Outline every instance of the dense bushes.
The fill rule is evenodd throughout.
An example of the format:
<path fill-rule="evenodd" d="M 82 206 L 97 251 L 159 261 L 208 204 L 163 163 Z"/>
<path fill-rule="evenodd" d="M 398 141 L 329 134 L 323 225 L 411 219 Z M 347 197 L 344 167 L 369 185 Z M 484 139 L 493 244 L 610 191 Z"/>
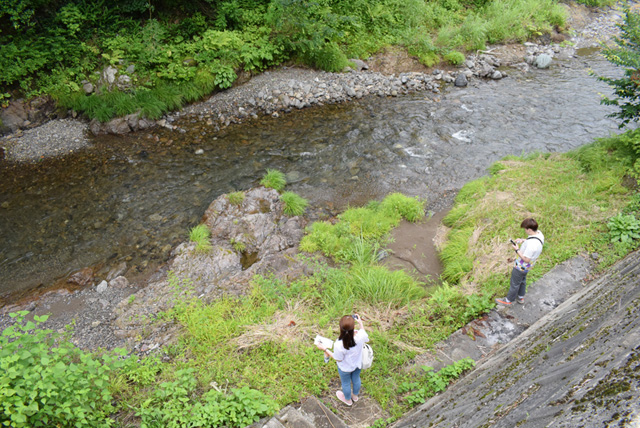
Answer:
<path fill-rule="evenodd" d="M 564 24 L 563 9 L 553 0 L 434 0 L 353 0 L 229 0 L 176 4 L 170 1 L 148 2 L 143 0 L 107 2 L 103 0 L 59 0 L 52 2 L 37 0 L 11 0 L 0 5 L 0 99 L 14 96 L 52 94 L 63 106 L 84 112 L 90 117 L 105 121 L 112 117 L 139 111 L 145 116 L 153 118 L 201 97 L 217 88 L 228 88 L 235 80 L 237 70 L 259 72 L 270 66 L 291 60 L 329 71 L 340 71 L 349 63 L 347 58 L 366 57 L 390 44 L 401 45 L 427 65 L 434 65 L 443 58 L 456 65 L 463 60 L 462 50 L 483 48 L 486 42 L 522 40 Z M 101 72 L 108 64 L 115 68 L 130 81 L 114 95 L 110 94 L 115 88 L 101 79 Z M 97 85 L 97 92 L 87 97 L 81 89 L 83 80 Z"/>

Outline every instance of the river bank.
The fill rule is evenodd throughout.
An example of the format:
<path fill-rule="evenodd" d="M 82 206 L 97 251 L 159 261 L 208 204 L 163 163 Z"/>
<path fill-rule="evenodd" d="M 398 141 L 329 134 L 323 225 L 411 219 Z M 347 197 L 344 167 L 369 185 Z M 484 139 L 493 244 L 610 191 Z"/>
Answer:
<path fill-rule="evenodd" d="M 622 21 L 621 9 L 591 10 L 582 5 L 570 4 L 565 6 L 568 10 L 570 37 L 560 34 L 544 36 L 535 44 L 491 46 L 486 51 L 468 55 L 467 60 L 459 67 L 436 68 L 428 69 L 412 58 L 403 49 L 389 48 L 365 61 L 355 60 L 355 68 L 345 73 L 330 73 L 292 67 L 283 67 L 254 76 L 239 79 L 240 84 L 228 90 L 217 93 L 205 101 L 192 104 L 157 121 L 149 121 L 134 114 L 102 124 L 95 120 L 89 123 L 77 117 L 74 112 L 63 113 L 64 118 L 47 121 L 54 113 L 51 109 L 51 103 L 19 101 L 2 110 L 3 123 L 10 124 L 14 133 L 0 139 L 1 156 L 12 162 L 37 162 L 47 158 L 64 156 L 92 146 L 92 136 L 107 133 L 117 135 L 158 126 L 181 133 L 195 120 L 204 122 L 211 133 L 230 125 L 244 123 L 264 115 L 280 116 L 293 110 L 345 102 L 371 96 L 394 97 L 418 91 L 439 92 L 443 84 L 466 86 L 471 79 L 500 79 L 508 77 L 508 68 L 524 71 L 537 66 L 537 56 L 546 55 L 550 58 L 565 59 L 573 57 L 576 49 L 598 46 L 618 33 L 617 25 Z"/>

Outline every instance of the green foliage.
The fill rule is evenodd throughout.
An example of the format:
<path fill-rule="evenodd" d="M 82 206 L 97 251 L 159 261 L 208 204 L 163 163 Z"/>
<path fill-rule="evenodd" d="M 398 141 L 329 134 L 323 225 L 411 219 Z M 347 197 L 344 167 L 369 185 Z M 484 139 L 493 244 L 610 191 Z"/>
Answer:
<path fill-rule="evenodd" d="M 578 0 L 575 2 L 583 4 L 590 7 L 607 7 L 612 6 L 616 3 L 615 0 Z"/>
<path fill-rule="evenodd" d="M 244 200 L 245 196 L 244 192 L 239 191 L 237 192 L 232 192 L 227 195 L 227 198 L 231 204 L 238 206 L 240 206 Z"/>
<path fill-rule="evenodd" d="M 47 320 L 47 316 L 34 317 L 35 322 L 25 320 L 28 311 L 9 314 L 16 322 L 3 331 L 0 340 L 0 401 L 0 421 L 4 426 L 23 427 L 69 426 L 108 427 L 114 422 L 108 416 L 113 412 L 112 397 L 108 389 L 110 374 L 123 363 L 115 355 L 107 354 L 97 357 L 78 349 L 64 337 L 51 331 L 40 328 L 40 324 Z"/>
<path fill-rule="evenodd" d="M 246 246 L 243 242 L 236 240 L 232 238 L 230 241 L 230 243 L 232 247 L 235 251 L 240 252 L 240 253 L 246 250 Z"/>
<path fill-rule="evenodd" d="M 616 46 L 603 48 L 603 54 L 607 60 L 615 65 L 625 67 L 624 77 L 616 79 L 598 75 L 598 79 L 605 82 L 613 88 L 616 98 L 602 97 L 601 104 L 617 106 L 619 110 L 609 116 L 621 120 L 619 127 L 623 127 L 632 121 L 636 122 L 640 117 L 640 15 L 626 8 L 624 22 L 618 25 L 621 31 L 620 36 L 613 38 Z"/>
<path fill-rule="evenodd" d="M 473 260 L 468 254 L 470 240 L 474 230 L 471 226 L 463 229 L 455 229 L 449 234 L 448 239 L 440 251 L 439 256 L 443 263 L 444 268 L 441 275 L 444 280 L 454 283 L 458 282 L 463 276 L 472 270 L 473 266 Z"/>
<path fill-rule="evenodd" d="M 407 402 L 414 406 L 425 402 L 427 398 L 431 397 L 439 392 L 444 391 L 450 383 L 460 377 L 461 374 L 475 366 L 475 361 L 470 358 L 466 358 L 457 361 L 450 365 L 446 366 L 437 372 L 433 372 L 433 368 L 426 366 L 421 366 L 424 372 L 417 380 L 404 382 L 400 387 L 400 393 L 411 392 L 406 397 Z"/>
<path fill-rule="evenodd" d="M 192 399 L 197 386 L 197 381 L 194 375 L 195 369 L 183 369 L 176 371 L 176 381 L 162 383 L 149 399 L 145 400 L 137 410 L 135 414 L 141 418 L 141 426 L 148 428 L 160 428 L 164 427 L 175 428 L 185 426 L 218 426 L 243 427 L 258 421 L 261 417 L 270 416 L 276 412 L 278 408 L 276 403 L 260 392 L 246 387 L 232 390 L 229 395 L 213 389 L 203 394 L 200 400 Z"/>
<path fill-rule="evenodd" d="M 285 174 L 277 170 L 271 169 L 267 169 L 266 173 L 260 182 L 261 185 L 267 188 L 271 188 L 277 191 L 283 190 L 286 184 L 286 179 Z"/>
<path fill-rule="evenodd" d="M 624 243 L 628 243 L 636 239 L 640 239 L 640 221 L 634 216 L 630 214 L 625 215 L 621 213 L 619 213 L 610 219 L 607 225 L 612 242 L 616 242 L 619 241 Z"/>
<path fill-rule="evenodd" d="M 385 239 L 387 235 L 403 218 L 412 222 L 416 222 L 424 217 L 424 201 L 396 193 L 387 196 L 382 202 L 372 203 L 365 207 L 351 208 L 339 215 L 340 222 L 336 225 L 321 221 L 313 223 L 300 245 L 301 251 L 310 252 L 321 251 L 326 255 L 342 261 L 354 261 L 354 256 L 359 250 L 356 246 L 381 244 Z"/>
<path fill-rule="evenodd" d="M 390 217 L 400 217 L 405 219 L 410 222 L 416 222 L 420 220 L 424 217 L 424 211 L 425 201 L 421 201 L 418 197 L 412 198 L 399 193 L 394 193 L 387 196 L 382 202 L 380 208 L 384 214 Z"/>
<path fill-rule="evenodd" d="M 139 386 L 146 387 L 155 383 L 157 375 L 161 370 L 161 366 L 160 359 L 156 356 L 152 356 L 142 359 L 138 359 L 131 357 L 125 360 L 124 366 L 119 374 L 126 378 L 128 382 L 131 382 Z"/>
<path fill-rule="evenodd" d="M 299 216 L 303 214 L 305 210 L 308 205 L 308 201 L 300 196 L 293 192 L 284 192 L 280 197 L 280 198 L 284 204 L 284 213 L 289 216 Z"/>
<path fill-rule="evenodd" d="M 210 241 L 211 233 L 207 225 L 205 224 L 200 224 L 191 229 L 189 234 L 189 238 L 191 241 L 196 243 L 196 251 L 204 253 L 209 251 L 212 249 L 212 245 Z"/>
<path fill-rule="evenodd" d="M 462 64 L 465 60 L 465 57 L 463 53 L 457 51 L 453 51 L 448 53 L 444 56 L 444 59 L 448 62 L 453 65 L 458 65 Z"/>
<path fill-rule="evenodd" d="M 520 40 L 562 25 L 564 17 L 559 6 L 550 0 L 478 0 L 425 2 L 421 0 L 358 0 L 351 2 L 299 0 L 247 1 L 232 0 L 208 1 L 196 4 L 154 3 L 144 0 L 106 2 L 102 0 L 57 1 L 51 4 L 38 0 L 6 0 L 0 7 L 0 16 L 13 26 L 13 30 L 0 35 L 0 94 L 16 90 L 22 95 L 52 94 L 64 106 L 105 122 L 114 116 L 137 112 L 149 118 L 157 118 L 164 113 L 202 97 L 217 88 L 229 88 L 235 81 L 239 70 L 258 72 L 292 58 L 312 66 L 330 71 L 342 71 L 349 57 L 366 57 L 389 45 L 401 45 L 426 65 L 434 66 L 446 52 L 445 59 L 455 64 L 461 61 L 460 51 L 482 49 L 487 41 Z M 122 74 L 130 64 L 136 67 L 131 76 L 133 89 L 126 90 L 127 97 L 108 97 L 113 88 L 98 88 L 99 93 L 86 97 L 81 90 L 83 79 L 97 84 L 98 75 L 107 64 L 116 67 Z M 83 98 L 98 98 L 91 101 L 79 101 Z"/>
<path fill-rule="evenodd" d="M 347 311 L 359 301 L 373 305 L 388 305 L 395 308 L 402 306 L 425 295 L 425 290 L 416 281 L 403 271 L 390 271 L 386 267 L 374 265 L 370 266 L 364 265 L 357 265 L 348 272 L 338 271 L 329 271 L 324 287 L 325 305 L 329 308 L 338 308 L 337 313 Z"/>
<path fill-rule="evenodd" d="M 602 255 L 602 267 L 610 264 L 635 247 L 629 241 L 623 246 L 620 236 L 612 246 L 607 222 L 632 200 L 632 192 L 622 184 L 628 177 L 636 160 L 636 136 L 632 131 L 618 136 L 599 140 L 595 143 L 564 155 L 537 155 L 524 158 L 511 157 L 493 169 L 501 173 L 466 184 L 456 198 L 456 203 L 443 221 L 451 229 L 440 254 L 444 270 L 442 277 L 452 283 L 475 284 L 478 300 L 467 302 L 467 316 L 484 311 L 493 295 L 503 293 L 508 283 L 509 267 L 504 261 L 512 256 L 507 243 L 509 238 L 522 236 L 518 227 L 523 218 L 533 216 L 540 224 L 548 243 L 530 276 L 533 281 L 557 264 L 583 251 L 596 251 Z M 610 224 L 619 231 L 614 234 L 620 235 L 620 231 L 632 226 L 617 219 Z M 521 191 L 522 182 L 536 183 L 535 187 L 526 192 Z M 490 255 L 493 262 L 475 262 Z"/>

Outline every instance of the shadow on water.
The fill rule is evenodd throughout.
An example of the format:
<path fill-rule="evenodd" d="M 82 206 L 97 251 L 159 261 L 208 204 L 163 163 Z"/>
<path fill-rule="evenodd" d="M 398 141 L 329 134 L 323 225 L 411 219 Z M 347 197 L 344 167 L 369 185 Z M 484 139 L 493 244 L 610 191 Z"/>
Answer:
<path fill-rule="evenodd" d="M 2 185 L 0 192 L 0 294 L 46 285 L 86 266 L 95 266 L 101 279 L 111 267 L 126 261 L 129 279 L 148 271 L 168 259 L 171 249 L 188 238 L 188 229 L 197 224 L 209 203 L 220 194 L 255 187 L 268 167 L 286 172 L 290 190 L 301 194 L 319 209 L 311 215 L 333 214 L 347 205 L 360 205 L 394 191 L 428 198 L 430 209 L 443 209 L 463 183 L 485 174 L 489 164 L 505 156 L 540 151 L 566 151 L 617 131 L 617 124 L 605 116 L 612 111 L 599 103 L 599 93 L 609 93 L 607 86 L 588 75 L 587 66 L 611 75 L 611 66 L 595 54 L 555 65 L 551 70 L 534 70 L 524 75 L 512 70 L 510 77 L 499 82 L 474 80 L 468 88 L 450 88 L 440 95 L 421 93 L 390 99 L 372 97 L 348 104 L 295 111 L 278 119 L 265 117 L 215 133 L 204 122 L 193 120 L 180 124 L 188 132 L 182 133 L 160 129 L 121 137 L 105 136 L 96 138 L 92 148 L 60 159 L 47 160 L 31 166 L 16 166 L 0 162 Z"/>

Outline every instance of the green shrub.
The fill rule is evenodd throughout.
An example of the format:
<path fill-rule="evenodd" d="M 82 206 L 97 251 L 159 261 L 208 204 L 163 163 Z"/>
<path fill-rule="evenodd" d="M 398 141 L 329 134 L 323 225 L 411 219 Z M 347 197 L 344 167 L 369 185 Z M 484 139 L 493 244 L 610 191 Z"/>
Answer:
<path fill-rule="evenodd" d="M 267 188 L 271 188 L 277 191 L 283 190 L 286 184 L 286 179 L 285 174 L 277 170 L 271 169 L 267 169 L 266 173 L 260 182 L 260 184 Z"/>
<path fill-rule="evenodd" d="M 387 216 L 391 217 L 398 215 L 410 222 L 416 222 L 420 220 L 424 217 L 424 211 L 425 201 L 421 201 L 418 197 L 412 198 L 399 193 L 394 193 L 387 196 L 381 203 L 380 208 Z"/>
<path fill-rule="evenodd" d="M 143 402 L 136 412 L 137 416 L 141 418 L 141 426 L 151 428 L 157 428 L 191 426 L 213 426 L 243 427 L 253 424 L 263 417 L 272 415 L 277 411 L 278 407 L 274 401 L 258 391 L 245 387 L 238 389 L 233 389 L 228 395 L 213 389 L 203 394 L 201 400 L 194 399 L 197 383 L 194 373 L 195 369 L 182 369 L 175 372 L 177 380 L 163 383 L 155 390 L 150 398 Z"/>
<path fill-rule="evenodd" d="M 640 239 L 640 221 L 634 216 L 630 214 L 626 215 L 619 213 L 616 216 L 611 218 L 607 224 L 612 243 L 613 242 L 621 241 L 619 242 L 627 243 L 636 239 Z"/>
<path fill-rule="evenodd" d="M 303 214 L 305 210 L 308 205 L 308 201 L 300 196 L 293 192 L 284 192 L 280 197 L 280 198 L 284 204 L 284 213 L 289 216 L 299 216 Z"/>
<path fill-rule="evenodd" d="M 245 196 L 244 192 L 239 191 L 237 192 L 228 193 L 227 198 L 231 204 L 239 206 L 241 205 L 245 198 Z"/>
<path fill-rule="evenodd" d="M 405 399 L 413 406 L 424 403 L 428 397 L 429 398 L 440 392 L 444 391 L 450 383 L 460 377 L 462 373 L 475 367 L 475 361 L 470 358 L 464 358 L 444 367 L 439 372 L 434 372 L 432 367 L 422 366 L 423 372 L 415 381 L 411 382 L 407 381 L 400 385 L 399 393 L 405 393 L 410 392 Z"/>
<path fill-rule="evenodd" d="M 212 245 L 210 241 L 211 233 L 207 225 L 205 224 L 201 224 L 196 226 L 190 230 L 189 238 L 191 241 L 196 243 L 196 252 L 207 252 L 212 249 Z"/>
<path fill-rule="evenodd" d="M 97 357 L 78 349 L 64 337 L 49 330 L 40 329 L 40 324 L 47 320 L 47 316 L 34 316 L 35 322 L 24 322 L 24 318 L 29 312 L 10 313 L 15 320 L 15 324 L 5 329 L 0 337 L 0 421 L 3 426 L 22 427 L 72 426 L 95 427 L 109 427 L 113 422 L 109 417 L 115 410 L 111 403 L 113 398 L 108 388 L 112 371 L 123 365 L 116 355 L 107 354 Z M 117 354 L 124 355 L 124 350 L 117 350 Z"/>
<path fill-rule="evenodd" d="M 455 51 L 454 51 L 447 53 L 444 57 L 444 59 L 448 62 L 453 65 L 459 65 L 465 62 L 465 56 L 461 52 Z"/>

